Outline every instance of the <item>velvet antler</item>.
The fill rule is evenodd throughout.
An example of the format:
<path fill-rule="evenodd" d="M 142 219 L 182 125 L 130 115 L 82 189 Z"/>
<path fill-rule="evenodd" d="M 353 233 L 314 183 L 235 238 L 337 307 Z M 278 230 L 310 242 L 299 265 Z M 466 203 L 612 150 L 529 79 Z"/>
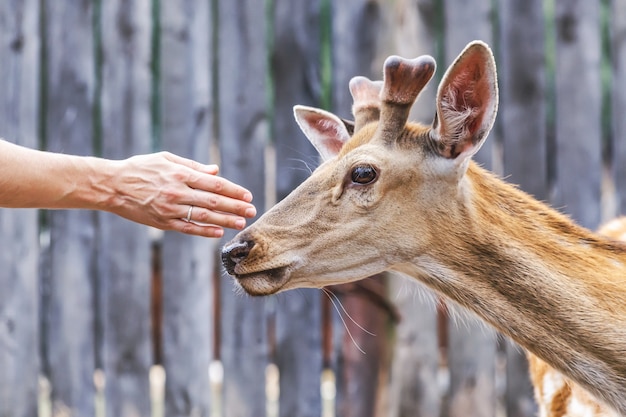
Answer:
<path fill-rule="evenodd" d="M 352 112 L 355 118 L 355 125 L 354 130 L 357 131 L 367 124 L 374 121 L 378 121 L 380 114 L 380 95 L 383 85 L 383 81 L 372 81 L 365 77 L 358 76 L 350 79 L 349 87 L 353 100 Z"/>
<path fill-rule="evenodd" d="M 434 74 L 436 66 L 434 58 L 425 55 L 411 60 L 395 56 L 388 57 L 384 64 L 384 78 L 383 87 L 380 94 L 381 106 L 380 121 L 378 129 L 378 134 L 388 141 L 394 141 L 407 122 L 410 110 L 417 97 Z"/>

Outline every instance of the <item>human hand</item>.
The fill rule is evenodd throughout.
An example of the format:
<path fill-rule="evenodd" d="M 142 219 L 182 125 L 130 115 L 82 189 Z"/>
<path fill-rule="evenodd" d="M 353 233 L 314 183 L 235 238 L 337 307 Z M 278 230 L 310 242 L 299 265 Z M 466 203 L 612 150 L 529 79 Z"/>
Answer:
<path fill-rule="evenodd" d="M 217 176 L 219 169 L 217 165 L 206 165 L 166 152 L 135 156 L 125 160 L 113 162 L 117 165 L 109 179 L 114 197 L 106 203 L 104 209 L 133 221 L 161 229 L 178 231 L 183 233 L 207 237 L 221 237 L 224 232 L 223 228 L 244 229 L 246 222 L 245 218 L 250 218 L 256 215 L 256 208 L 251 204 L 252 196 L 248 190 L 225 179 Z"/>

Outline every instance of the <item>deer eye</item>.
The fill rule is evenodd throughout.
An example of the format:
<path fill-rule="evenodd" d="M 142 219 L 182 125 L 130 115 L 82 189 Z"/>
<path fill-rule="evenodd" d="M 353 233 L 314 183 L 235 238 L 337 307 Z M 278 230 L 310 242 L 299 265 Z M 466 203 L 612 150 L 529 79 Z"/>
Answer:
<path fill-rule="evenodd" d="M 372 183 L 377 179 L 377 172 L 373 166 L 367 165 L 361 165 L 353 168 L 351 174 L 351 179 L 353 183 L 358 184 L 364 185 Z"/>

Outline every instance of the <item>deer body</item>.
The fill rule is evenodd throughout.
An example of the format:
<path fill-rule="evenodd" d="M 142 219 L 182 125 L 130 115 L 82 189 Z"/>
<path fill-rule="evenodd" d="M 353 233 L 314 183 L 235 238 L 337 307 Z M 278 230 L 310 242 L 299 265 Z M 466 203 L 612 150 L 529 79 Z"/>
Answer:
<path fill-rule="evenodd" d="M 361 79 L 351 81 L 355 119 L 354 128 L 328 112 L 297 106 L 295 119 L 326 161 L 303 184 L 225 246 L 222 254 L 224 266 L 250 295 L 266 295 L 298 287 L 319 287 L 357 280 L 389 269 L 399 271 L 422 282 L 475 313 L 621 414 L 626 415 L 626 246 L 595 235 L 470 161 L 485 139 L 494 121 L 497 105 L 497 88 L 494 58 L 486 45 L 476 42 L 469 45 L 447 71 L 438 89 L 436 118 L 431 127 L 407 122 L 409 108 L 434 72 L 434 59 L 424 56 L 411 61 L 393 57 L 385 61 L 385 82 L 380 84 Z"/>
<path fill-rule="evenodd" d="M 539 409 L 539 417 L 618 417 L 617 413 L 605 405 L 598 402 L 587 392 L 540 359 L 531 353 L 528 353 L 529 366 L 531 379 L 534 387 L 535 395 Z M 601 227 L 598 233 L 612 239 L 626 241 L 626 216 L 611 221 Z"/>

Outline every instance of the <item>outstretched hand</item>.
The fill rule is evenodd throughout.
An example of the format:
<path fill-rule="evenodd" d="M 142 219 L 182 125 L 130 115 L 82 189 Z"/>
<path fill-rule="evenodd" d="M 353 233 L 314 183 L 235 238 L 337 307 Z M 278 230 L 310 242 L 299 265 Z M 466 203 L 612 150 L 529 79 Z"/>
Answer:
<path fill-rule="evenodd" d="M 209 237 L 221 237 L 224 232 L 223 228 L 244 229 L 247 219 L 256 216 L 256 208 L 251 203 L 252 195 L 248 190 L 225 179 L 217 176 L 219 169 L 217 165 L 206 165 L 166 152 L 158 153 L 136 156 L 120 161 L 116 161 L 116 174 L 110 178 L 113 182 L 112 195 L 117 196 L 104 209 L 133 221 L 165 230 L 172 230 L 194 235 Z"/>

